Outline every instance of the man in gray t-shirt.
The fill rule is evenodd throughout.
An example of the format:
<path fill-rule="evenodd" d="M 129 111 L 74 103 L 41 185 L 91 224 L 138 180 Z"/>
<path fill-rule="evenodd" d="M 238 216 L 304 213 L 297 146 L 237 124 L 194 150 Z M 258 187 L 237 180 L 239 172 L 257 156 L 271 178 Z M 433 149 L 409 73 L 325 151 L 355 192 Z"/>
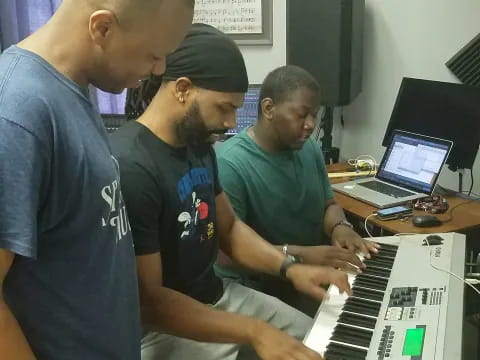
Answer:
<path fill-rule="evenodd" d="M 112 156 L 100 116 L 88 95 L 88 84 L 116 94 L 126 87 L 136 86 L 141 79 L 164 72 L 164 57 L 180 43 L 192 21 L 193 0 L 91 0 L 87 1 L 65 0 L 50 22 L 30 37 L 3 52 L 0 58 L 0 359 L 91 360 L 120 359 L 131 360 L 140 359 L 140 328 L 136 273 L 131 231 L 121 192 L 118 163 Z"/>

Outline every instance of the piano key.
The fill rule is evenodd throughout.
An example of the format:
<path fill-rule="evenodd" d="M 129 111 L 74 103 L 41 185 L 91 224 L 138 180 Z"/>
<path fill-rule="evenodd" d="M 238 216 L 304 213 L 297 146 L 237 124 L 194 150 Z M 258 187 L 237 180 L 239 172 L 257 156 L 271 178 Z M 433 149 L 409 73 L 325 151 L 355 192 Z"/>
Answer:
<path fill-rule="evenodd" d="M 380 291 L 385 291 L 385 288 L 382 286 L 377 284 L 373 284 L 370 282 L 364 281 L 366 280 L 359 279 L 354 282 L 354 286 L 356 287 L 360 287 L 362 288 L 375 290 Z"/>
<path fill-rule="evenodd" d="M 376 318 L 372 317 L 364 316 L 357 314 L 346 312 L 342 312 L 338 318 L 338 322 L 341 323 L 370 329 L 374 330 L 376 322 Z"/>
<path fill-rule="evenodd" d="M 329 340 L 337 323 L 338 317 L 341 312 L 346 300 L 348 297 L 347 293 L 340 294 L 338 288 L 331 285 L 328 291 L 329 295 L 328 299 L 324 300 L 321 304 L 313 326 L 308 335 L 305 342 L 306 346 L 322 354 L 325 350 L 330 340 Z M 355 277 L 356 276 L 348 274 L 348 280 L 351 285 Z"/>
<path fill-rule="evenodd" d="M 353 287 L 352 290 L 352 296 L 354 297 L 366 299 L 376 301 L 382 302 L 384 297 L 384 293 L 382 292 L 366 289 L 358 287 Z"/>
<path fill-rule="evenodd" d="M 369 259 L 365 259 L 365 261 L 366 261 L 370 260 L 384 263 L 390 266 L 393 266 L 394 261 L 394 257 L 380 255 L 380 254 L 378 255 L 374 255 Z"/>
<path fill-rule="evenodd" d="M 347 344 L 334 340 L 330 340 L 334 330 L 340 324 L 349 325 L 353 330 L 358 328 L 370 330 L 374 328 L 380 308 L 379 298 L 383 298 L 388 281 L 388 275 L 384 278 L 384 274 L 374 270 L 370 274 L 357 276 L 349 275 L 349 282 L 352 287 L 352 291 L 356 290 L 357 298 L 352 297 L 347 305 L 348 297 L 344 294 L 339 294 L 337 287 L 330 287 L 329 292 L 330 298 L 323 302 L 319 310 L 320 318 L 316 318 L 315 324 L 307 337 L 306 345 L 326 355 L 326 360 L 331 359 L 365 360 L 367 349 L 353 344 Z M 389 272 L 393 266 L 395 258 L 396 247 L 387 247 L 379 255 L 373 254 L 370 259 L 364 259 L 367 265 L 377 270 Z M 339 315 L 342 315 L 343 323 L 339 321 Z"/>
<path fill-rule="evenodd" d="M 379 315 L 379 310 L 373 308 L 365 307 L 361 305 L 354 304 L 348 303 L 350 304 L 345 303 L 344 307 L 341 309 L 344 311 L 349 311 L 356 314 L 360 314 L 367 315 L 375 317 Z"/>
<path fill-rule="evenodd" d="M 389 282 L 384 280 L 386 279 L 372 277 L 368 275 L 363 275 L 363 274 L 357 276 L 353 284 L 353 286 L 359 286 L 366 287 L 370 289 L 380 290 L 381 291 L 385 291 L 388 283 Z"/>
<path fill-rule="evenodd" d="M 379 254 L 371 256 L 371 259 L 384 262 L 392 266 L 395 259 L 395 255 L 387 254 L 383 253 L 379 253 Z"/>
<path fill-rule="evenodd" d="M 384 262 L 372 259 L 366 259 L 362 262 L 368 267 L 372 267 L 384 269 L 391 271 L 393 263 L 394 262 Z"/>
<path fill-rule="evenodd" d="M 380 244 L 381 248 L 384 249 L 388 249 L 396 251 L 398 251 L 398 248 L 400 248 L 396 245 L 388 244 L 382 243 L 384 244 Z"/>
<path fill-rule="evenodd" d="M 370 266 L 363 270 L 362 273 L 368 275 L 372 275 L 384 278 L 388 280 L 388 279 L 390 275 L 390 271 L 388 270 L 381 269 L 374 267 Z"/>
<path fill-rule="evenodd" d="M 352 296 L 347 299 L 345 303 L 348 304 L 364 306 L 364 307 L 374 309 L 380 309 L 381 305 L 381 302 L 374 301 L 366 299 L 357 298 Z"/>
<path fill-rule="evenodd" d="M 367 355 L 367 350 L 362 349 L 340 344 L 335 343 L 331 343 L 327 346 L 327 350 L 325 353 L 325 360 L 364 360 Z"/>
<path fill-rule="evenodd" d="M 379 257 L 389 259 L 394 259 L 396 254 L 397 253 L 392 251 L 386 250 L 378 250 L 380 251 L 371 257 L 374 258 Z"/>
<path fill-rule="evenodd" d="M 365 339 L 361 337 L 357 336 L 353 333 L 349 333 L 349 334 L 341 332 L 339 333 L 334 332 L 333 336 L 329 339 L 332 341 L 344 343 L 361 346 L 361 347 L 368 348 L 370 343 L 370 339 Z"/>
<path fill-rule="evenodd" d="M 362 273 L 357 276 L 356 279 L 364 279 L 364 280 L 387 285 L 389 280 L 375 275 L 367 274 Z"/>
<path fill-rule="evenodd" d="M 350 311 L 350 309 L 354 312 L 359 313 L 358 309 L 360 309 L 361 313 L 372 316 L 378 316 L 379 310 L 379 308 L 367 303 L 366 301 L 357 301 L 360 299 L 351 298 L 345 302 L 344 309 Z M 357 309 L 357 312 L 352 310 Z"/>
<path fill-rule="evenodd" d="M 364 330 L 357 328 L 352 328 L 348 326 L 342 324 L 338 324 L 335 328 L 331 340 L 334 341 L 355 345 L 361 346 L 367 348 L 369 347 L 371 341 L 372 335 L 372 331 Z"/>

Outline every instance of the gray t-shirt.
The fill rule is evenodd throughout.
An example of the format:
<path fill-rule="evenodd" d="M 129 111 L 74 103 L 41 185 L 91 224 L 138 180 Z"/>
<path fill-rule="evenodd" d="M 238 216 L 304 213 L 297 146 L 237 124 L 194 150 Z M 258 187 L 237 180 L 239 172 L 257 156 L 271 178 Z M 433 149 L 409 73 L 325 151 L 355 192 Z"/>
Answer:
<path fill-rule="evenodd" d="M 17 255 L 4 283 L 5 300 L 19 323 L 38 360 L 73 360 L 140 359 L 140 325 L 134 253 L 130 227 L 120 189 L 118 164 L 111 153 L 99 113 L 89 99 L 87 91 L 65 77 L 37 55 L 14 46 L 6 50 L 0 57 L 0 248 L 8 249 Z"/>

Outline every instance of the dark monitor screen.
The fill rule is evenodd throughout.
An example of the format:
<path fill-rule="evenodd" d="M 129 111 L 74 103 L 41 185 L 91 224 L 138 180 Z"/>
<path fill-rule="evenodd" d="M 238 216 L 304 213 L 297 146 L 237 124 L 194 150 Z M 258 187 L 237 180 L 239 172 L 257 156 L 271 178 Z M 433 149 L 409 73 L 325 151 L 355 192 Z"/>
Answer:
<path fill-rule="evenodd" d="M 480 141 L 480 88 L 467 85 L 411 78 L 403 78 L 392 114 L 382 144 L 387 147 L 390 143 L 393 131 L 397 129 L 453 141 L 454 145 L 446 162 L 454 169 L 459 168 L 471 169 L 475 160 Z"/>
<path fill-rule="evenodd" d="M 232 135 L 237 134 L 243 130 L 243 129 L 255 124 L 258 116 L 258 105 L 260 94 L 261 85 L 256 85 L 250 84 L 247 92 L 246 92 L 243 106 L 237 110 L 237 126 L 226 133 Z"/>

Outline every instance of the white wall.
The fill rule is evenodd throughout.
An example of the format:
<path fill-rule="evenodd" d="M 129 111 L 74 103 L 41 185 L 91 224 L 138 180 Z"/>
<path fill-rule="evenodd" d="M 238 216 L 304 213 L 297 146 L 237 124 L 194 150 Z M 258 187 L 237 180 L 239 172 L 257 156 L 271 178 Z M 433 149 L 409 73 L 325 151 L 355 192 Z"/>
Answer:
<path fill-rule="evenodd" d="M 272 70 L 278 67 L 286 64 L 286 0 L 273 0 L 273 46 L 241 46 L 240 48 L 245 59 L 249 77 L 249 82 L 253 84 L 262 83 L 267 74 Z"/>
<path fill-rule="evenodd" d="M 364 63 L 364 77 L 363 92 L 352 104 L 344 109 L 345 128 L 341 131 L 337 118 L 336 128 L 335 145 L 340 146 L 342 159 L 366 153 L 371 154 L 379 161 L 384 151 L 380 144 L 385 131 L 402 77 L 406 76 L 445 81 L 458 82 L 444 65 L 447 60 L 476 35 L 480 32 L 480 1 L 476 0 L 366 0 Z M 456 189 L 458 176 L 446 169 L 440 177 L 440 184 L 452 188 Z M 476 180 L 475 192 L 480 192 L 480 161 L 477 160 L 474 172 Z M 470 183 L 467 179 L 463 186 L 468 187 Z"/>

